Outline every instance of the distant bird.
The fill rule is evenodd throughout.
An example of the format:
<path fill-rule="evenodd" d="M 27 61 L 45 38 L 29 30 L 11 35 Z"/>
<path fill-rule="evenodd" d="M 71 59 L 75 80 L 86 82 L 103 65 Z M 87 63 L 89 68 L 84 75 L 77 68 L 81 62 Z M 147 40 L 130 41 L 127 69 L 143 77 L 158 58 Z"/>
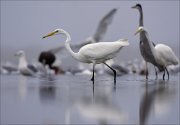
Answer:
<path fill-rule="evenodd" d="M 35 75 L 36 71 L 37 73 L 37 70 L 34 66 L 27 63 L 25 52 L 22 50 L 18 51 L 15 55 L 15 56 L 19 57 L 19 62 L 18 69 L 22 75 L 32 76 Z"/>
<path fill-rule="evenodd" d="M 146 70 L 144 70 L 146 75 L 146 79 L 148 79 L 148 73 L 147 62 L 151 63 L 152 64 L 157 67 L 158 67 L 158 68 L 161 72 L 163 69 L 163 67 L 160 67 L 156 62 L 154 58 L 151 50 L 150 47 L 149 43 L 145 40 L 147 39 L 144 39 L 144 34 L 142 33 L 140 33 L 140 43 L 139 45 L 141 54 L 145 61 Z M 139 26 L 144 26 L 143 21 L 143 12 L 141 4 L 136 4 L 136 5 L 131 8 L 133 8 L 138 10 L 140 14 L 139 22 Z M 156 74 L 156 78 L 157 80 L 157 75 L 158 75 L 155 67 L 154 66 Z M 153 44 L 154 47 L 155 45 L 151 40 L 150 43 Z"/>
<path fill-rule="evenodd" d="M 8 73 L 17 72 L 18 70 L 17 66 L 16 66 L 9 62 L 6 62 L 6 64 L 2 65 L 1 70 L 5 72 L 3 73 L 7 72 Z"/>
<path fill-rule="evenodd" d="M 148 45 L 149 43 L 149 50 L 151 53 L 153 58 L 147 58 L 149 59 L 150 62 L 152 60 L 150 59 L 154 59 L 155 62 L 157 66 L 162 67 L 164 72 L 163 75 L 163 81 L 165 76 L 165 72 L 166 70 L 168 77 L 168 81 L 169 79 L 169 73 L 166 67 L 169 65 L 176 65 L 178 64 L 178 60 L 174 53 L 170 47 L 164 44 L 158 44 L 154 47 L 152 43 L 149 38 L 147 30 L 145 30 L 145 28 L 141 26 L 142 27 L 139 27 L 135 34 L 140 33 L 141 33 L 144 35 L 140 38 L 147 42 Z"/>
<path fill-rule="evenodd" d="M 61 69 L 59 69 L 61 68 L 57 66 L 53 66 L 54 63 L 56 59 L 55 52 L 55 51 L 48 50 L 50 51 L 45 51 L 41 52 L 39 56 L 38 61 L 45 66 L 48 65 L 49 68 L 52 69 L 55 73 L 56 74 L 63 73 L 65 72 Z"/>
<path fill-rule="evenodd" d="M 57 29 L 47 35 L 42 38 L 44 38 L 55 35 L 59 34 L 63 34 L 66 35 L 67 39 L 66 37 L 65 46 L 66 48 L 72 56 L 72 57 L 81 62 L 88 63 L 93 63 L 93 75 L 91 80 L 93 81 L 93 86 L 94 84 L 94 73 L 95 65 L 101 63 L 103 63 L 111 69 L 114 73 L 114 85 L 116 82 L 116 71 L 104 62 L 115 57 L 118 52 L 125 46 L 128 46 L 129 44 L 128 40 L 127 39 L 123 39 L 113 42 L 102 42 L 89 44 L 84 46 L 80 48 L 79 52 L 75 53 L 73 51 L 70 46 L 71 37 L 70 37 L 69 33 L 62 29 Z"/>
<path fill-rule="evenodd" d="M 111 10 L 100 20 L 100 21 L 96 30 L 94 34 L 86 39 L 86 40 L 80 43 L 76 44 L 72 44 L 72 48 L 78 48 L 78 49 L 87 44 L 93 43 L 101 41 L 104 37 L 107 31 L 108 27 L 112 22 L 114 16 L 117 11 L 117 9 L 115 8 Z"/>

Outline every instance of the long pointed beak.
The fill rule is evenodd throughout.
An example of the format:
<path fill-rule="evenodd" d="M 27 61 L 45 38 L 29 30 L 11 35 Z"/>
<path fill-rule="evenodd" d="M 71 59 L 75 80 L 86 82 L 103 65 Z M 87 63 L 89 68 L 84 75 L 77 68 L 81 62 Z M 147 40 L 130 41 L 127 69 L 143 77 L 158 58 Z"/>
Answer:
<path fill-rule="evenodd" d="M 52 32 L 42 37 L 42 39 L 46 38 L 47 37 L 55 35 L 56 31 Z"/>
<path fill-rule="evenodd" d="M 136 7 L 136 4 L 135 6 L 130 7 L 133 9 L 137 8 Z"/>
<path fill-rule="evenodd" d="M 134 34 L 135 35 L 137 35 L 140 31 L 138 28 Z"/>

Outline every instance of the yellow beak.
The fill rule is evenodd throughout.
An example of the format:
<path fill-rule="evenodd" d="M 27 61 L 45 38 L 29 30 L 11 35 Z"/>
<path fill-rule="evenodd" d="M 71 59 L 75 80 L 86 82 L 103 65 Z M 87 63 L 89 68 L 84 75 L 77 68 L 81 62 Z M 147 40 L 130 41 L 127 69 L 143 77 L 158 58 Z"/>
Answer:
<path fill-rule="evenodd" d="M 137 35 L 140 31 L 140 29 L 138 28 L 135 33 L 134 35 Z"/>
<path fill-rule="evenodd" d="M 132 9 L 136 8 L 136 5 L 131 7 Z"/>
<path fill-rule="evenodd" d="M 53 32 L 52 32 L 42 37 L 44 38 L 55 35 L 56 31 L 55 31 Z"/>

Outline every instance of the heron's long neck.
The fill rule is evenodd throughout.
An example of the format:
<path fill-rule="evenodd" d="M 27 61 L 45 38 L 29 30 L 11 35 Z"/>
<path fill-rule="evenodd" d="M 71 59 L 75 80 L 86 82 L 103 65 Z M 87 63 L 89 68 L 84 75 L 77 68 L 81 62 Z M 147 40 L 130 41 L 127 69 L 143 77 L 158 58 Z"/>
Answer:
<path fill-rule="evenodd" d="M 150 41 L 148 33 L 146 31 L 143 32 L 141 32 L 144 33 L 144 37 L 145 37 L 145 39 L 147 39 L 147 41 L 148 43 L 147 43 L 149 46 L 154 57 L 156 57 L 157 54 L 156 54 L 155 47 L 153 46 L 152 42 Z M 146 41 L 146 40 L 145 41 Z"/>
<path fill-rule="evenodd" d="M 140 15 L 139 20 L 139 26 L 143 26 L 143 11 L 141 7 L 139 10 Z"/>
<path fill-rule="evenodd" d="M 71 37 L 70 36 L 68 32 L 64 31 L 64 33 L 66 36 L 67 37 L 65 42 L 65 46 L 68 51 L 69 51 L 73 58 L 77 59 L 78 61 L 78 57 L 79 58 L 77 53 L 73 52 L 73 51 L 70 46 Z"/>

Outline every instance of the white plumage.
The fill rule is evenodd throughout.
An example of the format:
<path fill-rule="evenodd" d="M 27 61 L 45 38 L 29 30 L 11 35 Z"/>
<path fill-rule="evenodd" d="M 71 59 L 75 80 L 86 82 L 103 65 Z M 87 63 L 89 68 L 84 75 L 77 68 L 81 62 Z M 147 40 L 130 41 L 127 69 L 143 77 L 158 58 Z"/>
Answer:
<path fill-rule="evenodd" d="M 22 75 L 26 75 L 33 76 L 35 72 L 37 72 L 36 68 L 34 66 L 27 63 L 26 56 L 24 51 L 21 50 L 19 51 L 14 55 L 19 57 L 19 60 L 18 69 Z"/>
<path fill-rule="evenodd" d="M 162 44 L 157 44 L 155 47 L 156 52 L 159 57 L 157 58 L 156 59 L 158 63 L 166 67 L 166 66 L 171 65 L 177 65 L 178 64 L 178 60 L 171 48 L 169 46 Z"/>
<path fill-rule="evenodd" d="M 96 64 L 103 63 L 111 69 L 114 73 L 114 83 L 116 83 L 116 71 L 104 62 L 115 57 L 117 53 L 121 50 L 122 47 L 130 45 L 127 39 L 123 39 L 113 42 L 104 42 L 94 43 L 88 44 L 80 48 L 79 52 L 78 53 L 74 53 L 70 46 L 71 37 L 70 37 L 69 33 L 62 29 L 57 29 L 47 35 L 42 38 L 44 38 L 55 35 L 60 34 L 65 34 L 67 38 L 65 42 L 65 46 L 66 48 L 72 56 L 72 57 L 81 62 L 88 63 L 93 63 L 93 76 L 91 80 L 92 80 L 94 84 L 94 69 Z"/>
<path fill-rule="evenodd" d="M 130 44 L 127 41 L 127 39 L 123 39 L 113 42 L 103 42 L 91 44 L 83 46 L 79 51 L 78 54 L 79 55 L 83 56 L 84 59 L 85 57 L 86 63 L 93 63 L 95 61 L 96 64 L 104 62 L 107 60 L 114 58 L 116 55 L 120 50 L 123 46 L 127 46 Z"/>
<path fill-rule="evenodd" d="M 178 64 L 178 60 L 174 53 L 170 47 L 164 44 L 156 44 L 154 47 L 150 41 L 149 36 L 148 38 L 148 33 L 143 26 L 140 26 L 136 32 L 135 34 L 142 32 L 144 32 L 144 36 L 147 40 L 150 45 L 150 49 L 152 53 L 154 58 L 155 58 L 156 63 L 161 66 L 162 66 L 164 71 L 163 78 L 164 80 L 165 72 L 166 71 L 168 75 L 168 80 L 169 78 L 169 73 L 167 69 L 167 66 L 172 65 L 176 65 Z"/>

